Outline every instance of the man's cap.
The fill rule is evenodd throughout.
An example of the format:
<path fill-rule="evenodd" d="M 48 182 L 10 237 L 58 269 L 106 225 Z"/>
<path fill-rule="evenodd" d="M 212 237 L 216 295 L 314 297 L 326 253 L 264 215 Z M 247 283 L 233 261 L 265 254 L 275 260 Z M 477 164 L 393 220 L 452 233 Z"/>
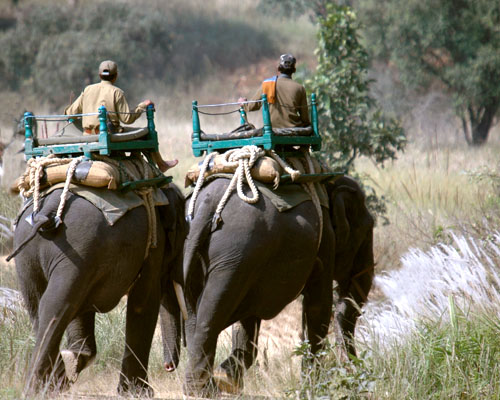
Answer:
<path fill-rule="evenodd" d="M 118 69 L 117 65 L 114 61 L 108 60 L 104 61 L 102 61 L 99 67 L 99 75 L 109 76 L 112 75 L 116 74 Z"/>
<path fill-rule="evenodd" d="M 295 57 L 291 54 L 289 54 L 288 53 L 280 56 L 280 58 L 279 65 L 286 69 L 289 69 L 295 67 L 296 61 Z"/>

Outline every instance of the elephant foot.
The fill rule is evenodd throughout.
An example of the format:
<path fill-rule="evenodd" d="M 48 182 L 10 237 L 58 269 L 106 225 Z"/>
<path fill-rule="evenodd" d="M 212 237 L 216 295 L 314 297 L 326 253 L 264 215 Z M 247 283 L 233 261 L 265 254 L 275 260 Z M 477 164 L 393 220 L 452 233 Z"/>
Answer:
<path fill-rule="evenodd" d="M 138 382 L 137 380 L 133 385 L 130 380 L 124 379 L 121 375 L 117 390 L 118 394 L 123 397 L 146 398 L 150 398 L 154 397 L 154 391 L 152 387 L 146 382 L 142 381 Z"/>
<path fill-rule="evenodd" d="M 50 396 L 55 396 L 66 391 L 70 388 L 71 384 L 70 380 L 66 376 L 63 365 L 62 368 L 57 368 L 54 372 L 52 377 L 43 379 L 42 377 L 38 379 L 33 377 L 27 383 L 24 389 L 24 398 L 36 398 L 40 393 L 44 393 Z"/>
<path fill-rule="evenodd" d="M 61 350 L 61 357 L 63 361 L 65 369 L 66 375 L 70 382 L 74 383 L 77 379 L 80 372 L 92 363 L 95 357 L 89 354 L 82 352 L 76 352 L 69 350 Z"/>
<path fill-rule="evenodd" d="M 64 364 L 67 377 L 70 382 L 74 382 L 76 381 L 78 376 L 77 369 L 78 359 L 76 354 L 69 350 L 62 350 L 61 352 L 61 356 Z"/>
<path fill-rule="evenodd" d="M 219 367 L 214 373 L 214 380 L 219 390 L 228 393 L 236 395 L 242 392 L 243 387 L 242 380 L 230 376 L 227 371 Z"/>
<path fill-rule="evenodd" d="M 202 398 L 214 398 L 220 396 L 220 390 L 216 383 L 214 379 L 210 379 L 205 383 L 195 382 L 191 380 L 186 380 L 183 386 L 183 392 L 185 396 L 192 397 L 197 399 Z"/>

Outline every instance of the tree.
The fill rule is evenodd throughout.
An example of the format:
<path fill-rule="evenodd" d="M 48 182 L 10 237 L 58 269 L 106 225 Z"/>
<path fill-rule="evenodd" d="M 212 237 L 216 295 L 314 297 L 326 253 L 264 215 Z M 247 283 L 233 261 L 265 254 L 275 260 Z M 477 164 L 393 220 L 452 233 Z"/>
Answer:
<path fill-rule="evenodd" d="M 318 62 L 317 70 L 313 77 L 305 82 L 307 89 L 317 94 L 318 104 L 318 113 L 321 133 L 324 140 L 322 155 L 329 165 L 348 172 L 352 171 L 353 162 L 357 157 L 364 156 L 371 158 L 377 163 L 383 165 L 386 161 L 395 159 L 397 151 L 403 150 L 406 144 L 405 132 L 397 120 L 385 118 L 374 100 L 369 94 L 370 80 L 366 77 L 370 58 L 358 39 L 359 23 L 354 12 L 349 7 L 330 4 L 325 8 L 325 17 L 318 16 L 318 47 L 316 51 Z M 372 190 L 371 201 L 377 199 Z M 379 208 L 383 205 L 379 202 L 376 202 Z"/>
<path fill-rule="evenodd" d="M 371 30 L 366 36 L 369 46 L 381 55 L 386 57 L 398 67 L 402 81 L 407 87 L 424 88 L 437 81 L 453 96 L 456 113 L 461 118 L 464 134 L 468 143 L 472 145 L 481 145 L 487 142 L 490 129 L 500 108 L 500 3 L 496 0 L 410 0 L 403 2 L 396 0 L 387 0 L 381 10 L 377 1 L 365 0 L 359 2 L 366 17 L 375 16 L 379 19 L 378 23 L 367 24 Z"/>
<path fill-rule="evenodd" d="M 396 152 L 403 149 L 406 142 L 404 132 L 398 121 L 384 118 L 374 99 L 369 95 L 370 80 L 366 77 L 369 64 L 368 54 L 360 43 L 358 37 L 359 24 L 354 12 L 347 7 L 327 5 L 326 17 L 318 17 L 318 47 L 316 51 L 318 62 L 317 70 L 313 77 L 305 82 L 310 91 L 316 93 L 319 105 L 318 110 L 322 134 L 325 139 L 323 151 L 324 158 L 332 165 L 349 170 L 355 158 L 363 155 L 372 158 L 379 164 L 396 157 Z"/>

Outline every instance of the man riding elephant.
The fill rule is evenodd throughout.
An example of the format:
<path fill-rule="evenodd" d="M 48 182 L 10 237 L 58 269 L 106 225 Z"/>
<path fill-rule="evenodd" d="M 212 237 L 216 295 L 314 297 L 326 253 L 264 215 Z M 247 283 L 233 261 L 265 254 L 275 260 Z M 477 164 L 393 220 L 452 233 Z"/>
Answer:
<path fill-rule="evenodd" d="M 280 57 L 277 69 L 279 74 L 265 80 L 250 101 L 256 101 L 244 105 L 245 111 L 255 111 L 261 109 L 262 103 L 257 101 L 261 99 L 262 94 L 266 94 L 268 99 L 271 122 L 273 128 L 305 127 L 310 125 L 306 92 L 304 87 L 292 79 L 292 75 L 296 70 L 296 60 L 294 56 L 290 54 L 283 54 Z M 238 101 L 243 102 L 248 100 L 241 96 Z"/>
<path fill-rule="evenodd" d="M 65 115 L 82 114 L 95 114 L 101 105 L 105 106 L 108 113 L 108 117 L 109 121 L 108 126 L 112 133 L 125 131 L 119 123 L 130 124 L 137 120 L 146 109 L 148 105 L 152 104 L 151 100 L 146 100 L 142 102 L 131 112 L 123 91 L 114 85 L 118 77 L 118 68 L 116 63 L 110 60 L 102 61 L 99 67 L 99 75 L 101 82 L 87 86 L 78 98 L 69 106 L 65 110 Z M 82 122 L 84 134 L 90 135 L 99 133 L 99 120 L 98 115 L 83 115 Z M 178 160 L 164 161 L 159 152 L 152 152 L 152 156 L 161 171 L 164 172 L 178 164 Z"/>

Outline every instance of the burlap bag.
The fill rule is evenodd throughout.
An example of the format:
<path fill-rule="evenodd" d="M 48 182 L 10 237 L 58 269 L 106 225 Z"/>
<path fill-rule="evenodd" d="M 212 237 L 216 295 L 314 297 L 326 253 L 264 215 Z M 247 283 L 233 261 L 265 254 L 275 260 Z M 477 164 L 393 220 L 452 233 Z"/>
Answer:
<path fill-rule="evenodd" d="M 77 179 L 77 175 L 72 177 L 72 183 L 95 187 L 106 187 L 112 190 L 116 190 L 120 183 L 120 175 L 118 169 L 112 165 L 101 161 L 91 161 L 90 167 L 87 174 L 83 173 L 81 177 L 83 179 Z M 44 167 L 44 173 L 41 182 L 41 188 L 65 181 L 66 179 L 69 164 Z M 16 185 L 19 190 L 19 183 L 26 192 L 30 187 L 29 176 L 17 178 Z"/>
<path fill-rule="evenodd" d="M 278 185 L 280 177 L 283 171 L 279 164 L 273 159 L 267 156 L 263 156 L 258 159 L 250 171 L 252 177 L 257 180 L 264 183 L 272 183 L 276 186 Z M 205 177 L 220 173 L 234 173 L 236 169 L 236 166 L 232 166 L 224 165 L 223 161 L 224 159 L 224 155 L 216 155 L 213 160 L 213 165 L 210 166 L 210 169 L 205 172 Z M 185 188 L 197 182 L 200 172 L 200 164 L 195 164 L 187 171 L 185 179 Z"/>

